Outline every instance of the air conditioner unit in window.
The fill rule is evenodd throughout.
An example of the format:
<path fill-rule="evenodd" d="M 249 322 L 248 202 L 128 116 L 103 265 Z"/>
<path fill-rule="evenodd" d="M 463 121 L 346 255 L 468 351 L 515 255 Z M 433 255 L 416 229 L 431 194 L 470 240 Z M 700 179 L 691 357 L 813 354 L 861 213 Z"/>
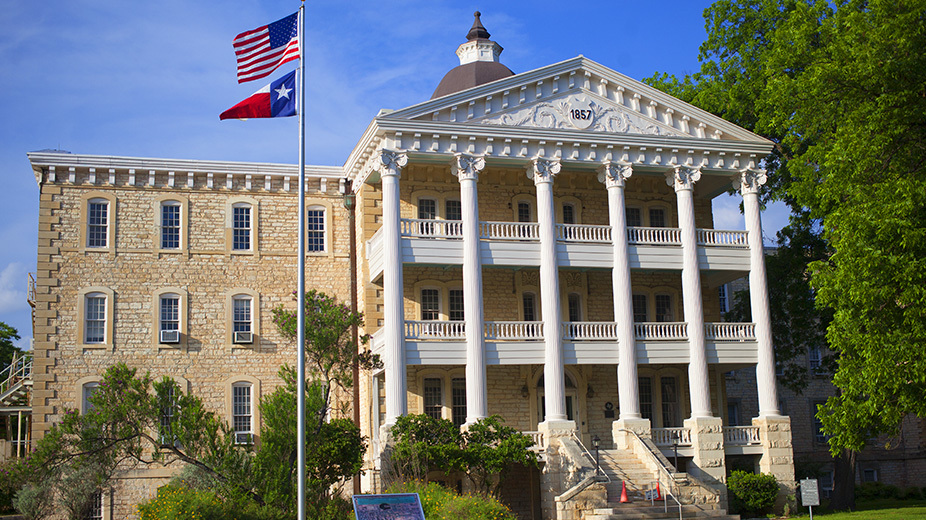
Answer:
<path fill-rule="evenodd" d="M 180 331 L 176 330 L 160 330 L 160 343 L 165 344 L 176 344 L 180 342 Z"/>
<path fill-rule="evenodd" d="M 238 331 L 233 332 L 233 343 L 238 344 L 249 344 L 253 343 L 253 334 L 250 332 Z"/>

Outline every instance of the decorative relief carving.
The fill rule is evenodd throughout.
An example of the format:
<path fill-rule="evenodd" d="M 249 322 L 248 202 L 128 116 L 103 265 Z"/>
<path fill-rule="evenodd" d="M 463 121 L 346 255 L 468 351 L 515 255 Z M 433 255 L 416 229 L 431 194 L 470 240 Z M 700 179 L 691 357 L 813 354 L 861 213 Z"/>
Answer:
<path fill-rule="evenodd" d="M 740 193 L 744 195 L 748 193 L 757 193 L 761 186 L 765 184 L 767 180 L 766 170 L 761 170 L 745 169 L 740 172 L 740 175 L 734 178 L 733 185 Z"/>
<path fill-rule="evenodd" d="M 533 159 L 526 169 L 527 177 L 532 180 L 537 184 L 548 182 L 553 182 L 553 178 L 560 172 L 561 164 L 558 159 L 547 159 L 538 157 Z"/>
<path fill-rule="evenodd" d="M 598 178 L 599 182 L 604 183 L 608 188 L 615 187 L 623 187 L 626 180 L 630 178 L 632 174 L 632 166 L 630 163 L 605 161 L 598 169 Z"/>
<path fill-rule="evenodd" d="M 521 271 L 520 273 L 522 286 L 539 286 L 539 271 Z"/>
<path fill-rule="evenodd" d="M 567 288 L 580 288 L 584 287 L 583 278 L 582 273 L 576 272 L 565 272 L 564 274 L 565 284 Z"/>
<path fill-rule="evenodd" d="M 407 164 L 408 160 L 407 155 L 401 152 L 384 149 L 380 149 L 378 155 L 374 158 L 375 167 L 380 171 L 381 175 L 399 175 L 402 168 Z"/>
<path fill-rule="evenodd" d="M 684 166 L 676 166 L 666 174 L 666 181 L 667 185 L 673 187 L 676 191 L 693 189 L 694 184 L 700 179 L 701 174 L 700 167 Z"/>
<path fill-rule="evenodd" d="M 483 124 L 508 126 L 567 129 L 578 128 L 599 132 L 670 136 L 685 136 L 685 134 L 650 120 L 623 107 L 612 105 L 604 105 L 592 98 L 582 95 L 573 95 L 562 99 L 541 102 L 502 114 L 480 119 L 476 122 Z"/>
<path fill-rule="evenodd" d="M 467 180 L 478 180 L 478 173 L 484 169 L 485 165 L 484 157 L 461 154 L 457 153 L 454 157 L 452 164 L 452 172 L 460 181 Z"/>

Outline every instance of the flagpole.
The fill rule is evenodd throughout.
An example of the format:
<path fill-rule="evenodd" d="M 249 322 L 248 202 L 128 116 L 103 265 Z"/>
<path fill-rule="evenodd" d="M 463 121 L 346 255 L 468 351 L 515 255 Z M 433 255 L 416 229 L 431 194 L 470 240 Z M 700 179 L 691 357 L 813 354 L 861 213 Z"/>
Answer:
<path fill-rule="evenodd" d="M 306 477 L 305 460 L 305 443 L 306 439 L 305 422 L 305 258 L 305 115 L 305 4 L 303 0 L 299 10 L 299 66 L 297 75 L 298 91 L 299 160 L 298 171 L 298 246 L 297 329 L 297 454 L 298 477 L 297 482 L 298 520 L 305 520 L 305 481 Z"/>

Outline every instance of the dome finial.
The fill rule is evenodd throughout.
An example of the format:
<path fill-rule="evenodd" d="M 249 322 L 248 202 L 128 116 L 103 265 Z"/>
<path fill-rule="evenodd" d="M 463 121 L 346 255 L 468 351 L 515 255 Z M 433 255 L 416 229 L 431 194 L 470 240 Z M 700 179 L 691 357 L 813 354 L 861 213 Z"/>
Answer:
<path fill-rule="evenodd" d="M 490 35 L 483 25 L 480 19 L 481 14 L 478 10 L 474 14 L 475 19 L 472 27 L 467 34 L 467 40 L 470 41 L 477 39 L 489 39 Z"/>

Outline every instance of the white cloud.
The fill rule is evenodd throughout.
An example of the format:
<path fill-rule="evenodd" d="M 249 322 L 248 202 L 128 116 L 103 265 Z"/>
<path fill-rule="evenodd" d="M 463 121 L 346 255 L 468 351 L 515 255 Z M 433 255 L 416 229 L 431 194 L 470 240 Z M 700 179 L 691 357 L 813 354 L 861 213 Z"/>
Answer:
<path fill-rule="evenodd" d="M 7 265 L 0 273 L 0 313 L 4 313 L 20 311 L 27 307 L 25 286 L 26 282 L 25 276 L 26 270 L 24 266 L 16 261 Z"/>

